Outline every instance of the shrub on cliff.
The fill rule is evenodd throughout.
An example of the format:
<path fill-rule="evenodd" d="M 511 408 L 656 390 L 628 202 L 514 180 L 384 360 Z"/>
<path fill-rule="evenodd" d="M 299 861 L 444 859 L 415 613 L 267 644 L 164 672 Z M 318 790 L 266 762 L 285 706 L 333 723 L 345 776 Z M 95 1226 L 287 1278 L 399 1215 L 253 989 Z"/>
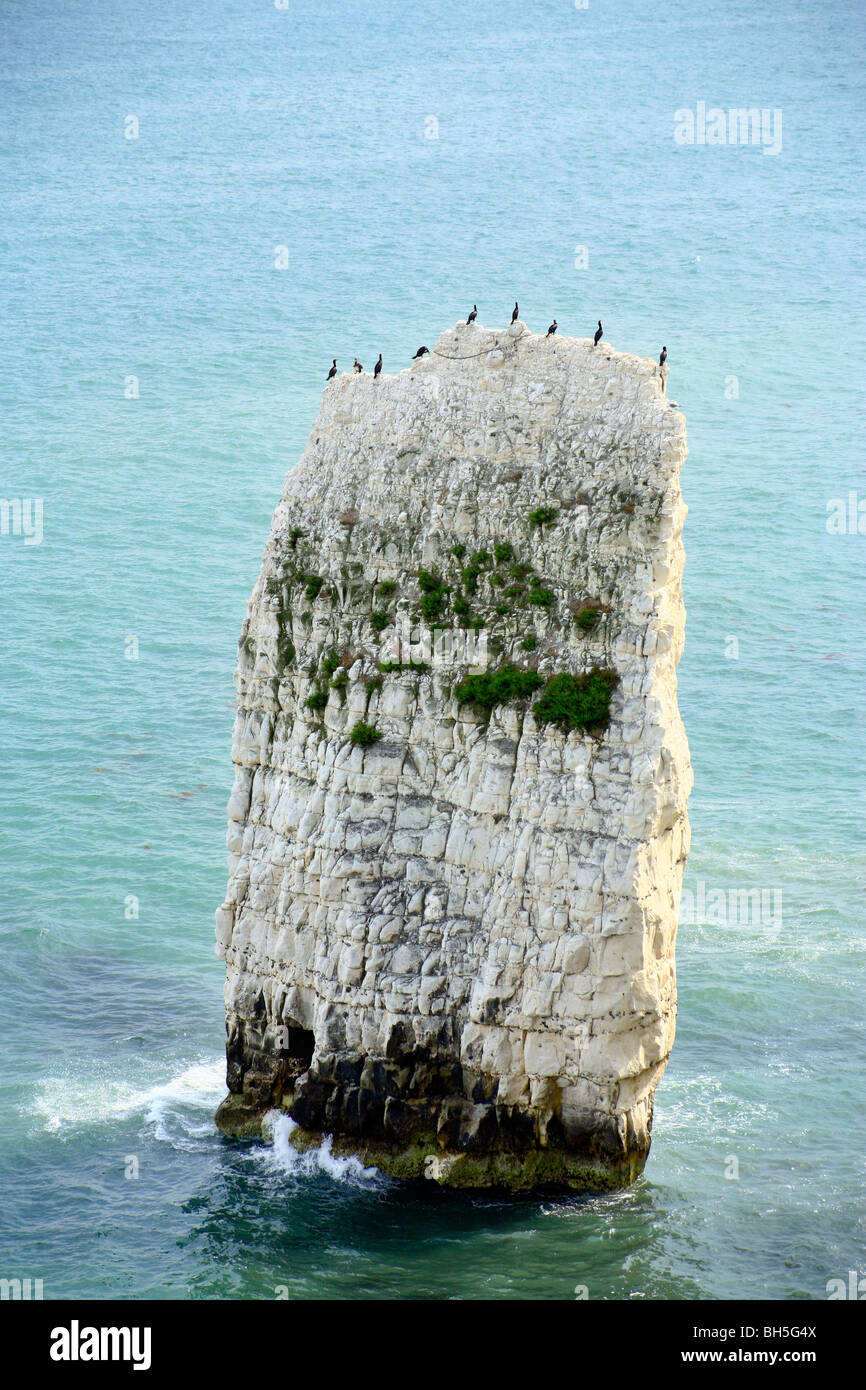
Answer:
<path fill-rule="evenodd" d="M 591 631 L 597 626 L 601 619 L 601 609 L 596 604 L 584 604 L 577 612 L 575 616 L 575 623 L 582 630 L 587 631 Z"/>
<path fill-rule="evenodd" d="M 494 705 L 514 699 L 526 699 L 543 684 L 543 678 L 534 671 L 521 670 L 507 663 L 496 672 L 484 672 L 471 675 L 455 687 L 454 694 L 459 703 L 473 702 L 491 710 Z"/>
<path fill-rule="evenodd" d="M 418 571 L 418 581 L 422 594 L 420 606 L 424 618 L 430 623 L 434 622 L 441 614 L 446 604 L 449 591 L 437 574 L 423 568 Z"/>
<path fill-rule="evenodd" d="M 554 595 L 552 590 L 542 587 L 539 581 L 534 576 L 528 597 L 528 602 L 533 605 L 548 608 L 552 607 L 554 603 Z"/>
<path fill-rule="evenodd" d="M 325 582 L 322 577 L 312 574 L 304 574 L 299 577 L 305 584 L 305 596 L 310 603 L 315 602 Z"/>
<path fill-rule="evenodd" d="M 462 570 L 461 577 L 466 590 L 469 594 L 474 594 L 477 589 L 477 581 L 480 574 L 481 567 L 474 563 Z"/>
<path fill-rule="evenodd" d="M 605 728 L 609 721 L 611 695 L 619 679 L 615 672 L 594 667 L 591 671 L 576 677 L 570 673 L 560 673 L 549 680 L 540 698 L 533 706 L 533 711 L 539 722 L 551 722 L 568 731 L 572 729 L 593 730 Z"/>
<path fill-rule="evenodd" d="M 379 740 L 383 737 L 382 733 L 363 721 L 358 721 L 351 730 L 350 737 L 352 743 L 356 745 L 365 746 L 372 744 Z"/>
<path fill-rule="evenodd" d="M 531 525 L 543 527 L 545 525 L 554 523 L 558 515 L 558 510 L 550 506 L 542 506 L 529 513 L 529 520 Z"/>

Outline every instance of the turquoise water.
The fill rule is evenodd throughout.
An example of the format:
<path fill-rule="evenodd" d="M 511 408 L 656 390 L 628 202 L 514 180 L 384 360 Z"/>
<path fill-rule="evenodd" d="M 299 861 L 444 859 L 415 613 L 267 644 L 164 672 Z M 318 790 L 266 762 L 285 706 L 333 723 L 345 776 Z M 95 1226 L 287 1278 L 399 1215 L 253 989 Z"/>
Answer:
<path fill-rule="evenodd" d="M 3 0 L 2 18 L 2 496 L 43 500 L 43 543 L 0 536 L 3 805 L 0 1275 L 43 1278 L 47 1297 L 322 1297 L 569 1297 L 583 1284 L 592 1298 L 824 1298 L 827 1280 L 864 1267 L 864 537 L 826 531 L 828 500 L 866 494 L 862 449 L 863 219 L 863 10 L 857 3 L 651 7 L 634 0 L 399 4 L 176 0 Z M 332 356 L 398 368 L 477 302 L 482 323 L 506 323 L 515 295 L 530 326 L 586 336 L 600 315 L 615 347 L 670 358 L 669 393 L 688 414 L 687 639 L 679 692 L 696 771 L 687 888 L 696 906 L 680 929 L 678 1043 L 657 1097 L 653 1152 L 641 1183 L 614 1198 L 506 1202 L 411 1194 L 322 1153 L 300 1163 L 284 1142 L 243 1148 L 221 1139 L 210 1120 L 222 1092 L 222 970 L 214 957 L 212 912 L 222 899 L 236 641 L 283 476 L 304 447 Z M 676 145 L 673 112 L 698 103 L 782 110 L 783 149 Z M 767 911 L 718 911 L 729 892 L 764 892 Z"/>

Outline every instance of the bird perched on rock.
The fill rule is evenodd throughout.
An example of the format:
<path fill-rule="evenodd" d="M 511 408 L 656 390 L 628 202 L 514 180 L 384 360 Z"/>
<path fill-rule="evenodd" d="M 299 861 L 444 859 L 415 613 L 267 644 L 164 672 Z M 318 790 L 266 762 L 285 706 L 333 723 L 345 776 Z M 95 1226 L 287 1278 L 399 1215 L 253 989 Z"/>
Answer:
<path fill-rule="evenodd" d="M 337 372 L 337 359 L 333 359 L 333 364 L 327 376 L 327 380 L 331 380 L 336 376 Z"/>
<path fill-rule="evenodd" d="M 663 367 L 666 361 L 667 357 L 667 351 L 666 346 L 663 346 L 659 358 L 659 366 Z"/>
<path fill-rule="evenodd" d="M 592 345 L 597 346 L 603 335 L 602 323 L 599 319 L 598 323 L 598 327 L 595 333 Z"/>
<path fill-rule="evenodd" d="M 558 324 L 555 318 L 547 330 L 547 336 L 551 336 L 555 334 L 557 330 Z"/>
<path fill-rule="evenodd" d="M 382 370 L 382 366 L 383 364 L 381 351 L 374 367 L 374 379 L 378 377 Z"/>
<path fill-rule="evenodd" d="M 518 318 L 518 303 L 519 302 L 515 301 L 514 307 L 511 318 L 511 322 L 512 324 L 516 322 Z"/>
<path fill-rule="evenodd" d="M 362 365 L 356 357 L 354 360 L 354 364 L 353 369 L 355 373 L 362 373 L 363 369 Z"/>
<path fill-rule="evenodd" d="M 477 317 L 477 305 L 473 305 L 473 309 L 467 317 L 467 324 L 474 322 Z"/>
<path fill-rule="evenodd" d="M 423 345 L 422 345 L 414 355 L 413 360 L 417 360 L 425 355 L 429 355 L 429 348 Z"/>

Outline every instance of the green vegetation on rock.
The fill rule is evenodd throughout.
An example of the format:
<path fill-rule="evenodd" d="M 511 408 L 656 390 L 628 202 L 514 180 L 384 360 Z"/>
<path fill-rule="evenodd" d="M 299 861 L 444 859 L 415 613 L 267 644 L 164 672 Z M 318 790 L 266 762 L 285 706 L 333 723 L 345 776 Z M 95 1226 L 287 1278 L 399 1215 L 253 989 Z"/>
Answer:
<path fill-rule="evenodd" d="M 540 698 L 534 704 L 533 711 L 538 721 L 553 723 L 565 730 L 600 730 L 609 723 L 611 695 L 619 680 L 615 672 L 594 667 L 588 672 L 576 677 L 570 673 L 560 673 L 549 680 Z"/>
<path fill-rule="evenodd" d="M 545 525 L 554 523 L 558 515 L 558 510 L 550 506 L 540 506 L 529 513 L 529 520 L 531 525 L 543 527 Z"/>
<path fill-rule="evenodd" d="M 528 600 L 531 605 L 547 608 L 553 607 L 554 602 L 554 595 L 552 590 L 542 587 L 541 582 L 536 576 L 532 577 Z"/>
<path fill-rule="evenodd" d="M 432 624 L 441 614 L 446 605 L 449 590 L 438 575 L 422 567 L 418 572 L 418 581 L 422 594 L 420 607 L 424 618 Z"/>
<path fill-rule="evenodd" d="M 324 584 L 324 578 L 311 574 L 303 574 L 299 577 L 306 586 L 305 591 L 306 598 L 312 603 L 316 600 Z"/>
<path fill-rule="evenodd" d="M 379 740 L 383 737 L 382 733 L 373 727 L 362 721 L 358 721 L 351 730 L 350 737 L 352 743 L 356 745 L 365 746 L 371 745 Z"/>
<path fill-rule="evenodd" d="M 578 611 L 575 616 L 575 623 L 582 630 L 587 631 L 591 631 L 597 626 L 601 619 L 601 610 L 596 604 L 584 604 Z"/>
<path fill-rule="evenodd" d="M 455 687 L 454 695 L 459 703 L 474 702 L 490 710 L 497 704 L 516 699 L 526 699 L 543 684 L 543 679 L 536 671 L 522 670 L 510 664 L 506 664 L 495 672 L 484 672 L 471 675 Z"/>

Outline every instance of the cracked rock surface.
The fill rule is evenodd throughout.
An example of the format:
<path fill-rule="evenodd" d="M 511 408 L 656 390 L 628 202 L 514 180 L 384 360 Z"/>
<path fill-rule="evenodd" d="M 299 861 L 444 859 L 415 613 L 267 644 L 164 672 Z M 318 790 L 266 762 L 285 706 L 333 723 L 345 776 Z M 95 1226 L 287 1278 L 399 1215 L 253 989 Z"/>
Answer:
<path fill-rule="evenodd" d="M 228 1094 L 216 1120 L 231 1135 L 254 1135 L 269 1108 L 288 1110 L 300 1145 L 333 1133 L 335 1151 L 352 1152 L 396 1175 L 462 1186 L 611 1188 L 634 1180 L 649 1151 L 653 1097 L 674 1037 L 676 916 L 688 841 L 689 756 L 676 701 L 676 669 L 684 638 L 681 467 L 686 455 L 685 419 L 668 403 L 657 364 L 588 340 L 534 336 L 519 321 L 506 331 L 461 324 L 443 333 L 433 352 L 394 376 L 344 375 L 329 383 L 304 455 L 290 474 L 276 511 L 239 646 L 227 897 L 217 914 L 217 951 L 226 963 Z M 586 727 L 543 720 L 535 704 L 552 677 L 596 671 L 609 681 L 609 720 Z M 459 698 L 461 682 L 484 667 L 493 674 L 506 665 L 537 673 L 538 694 L 485 704 Z"/>

